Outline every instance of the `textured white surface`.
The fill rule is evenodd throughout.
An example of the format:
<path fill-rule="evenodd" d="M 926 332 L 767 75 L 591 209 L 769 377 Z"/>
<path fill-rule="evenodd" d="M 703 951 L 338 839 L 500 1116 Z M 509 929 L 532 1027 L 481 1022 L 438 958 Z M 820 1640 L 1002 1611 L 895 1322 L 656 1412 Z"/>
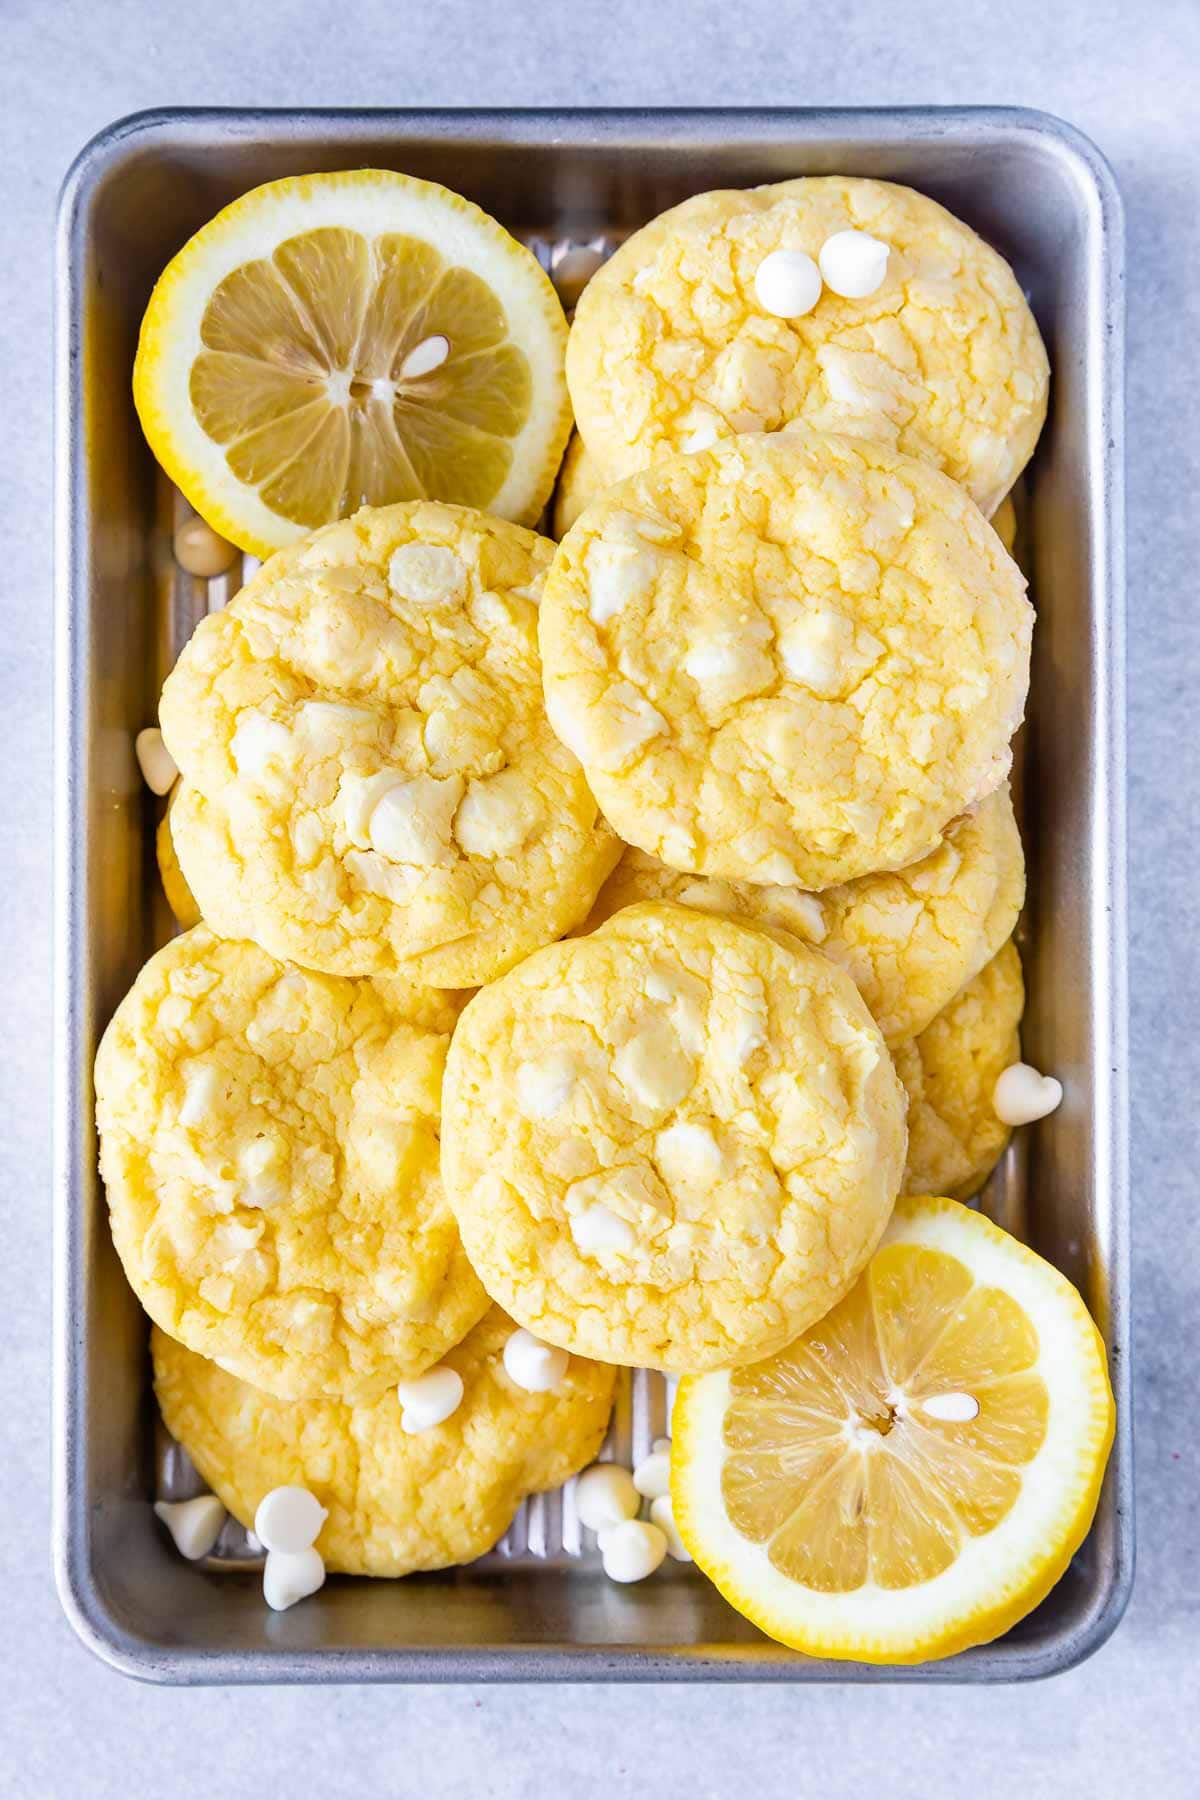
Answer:
<path fill-rule="evenodd" d="M 1200 1325 L 1196 1009 L 1200 983 L 1200 893 L 1195 874 L 1200 775 L 1195 689 L 1200 653 L 1194 517 L 1200 482 L 1200 220 L 1194 200 L 1199 154 L 1200 9 L 1194 1 L 1014 0 L 1002 9 L 932 0 L 743 0 L 735 7 L 595 0 L 554 7 L 516 0 L 499 11 L 484 1 L 280 0 L 255 8 L 236 0 L 0 0 L 0 358 L 3 362 L 0 490 L 5 518 L 0 685 L 10 737 L 22 746 L 22 780 L 6 793 L 5 876 L 0 892 L 7 1000 L 0 1014 L 5 1230 L 0 1398 L 5 1468 L 0 1524 L 5 1579 L 0 1696 L 0 1794 L 54 1800 L 261 1794 L 264 1767 L 280 1792 L 299 1781 L 312 1794 L 516 1799 L 623 1792 L 652 1768 L 660 1799 L 811 1794 L 937 1800 L 970 1787 L 990 1800 L 1192 1794 L 1200 1672 L 1200 1561 L 1192 1549 L 1200 1475 L 1192 1379 Z M 157 104 L 810 104 L 1023 102 L 1061 113 L 1094 137 L 1113 161 L 1127 204 L 1130 280 L 1129 402 L 1132 970 L 1139 1577 L 1129 1615 L 1111 1643 L 1083 1668 L 1044 1686 L 999 1690 L 684 1688 L 158 1691 L 131 1685 L 93 1661 L 74 1639 L 53 1595 L 47 1546 L 50 737 L 50 237 L 56 188 L 76 149 L 114 116 Z"/>

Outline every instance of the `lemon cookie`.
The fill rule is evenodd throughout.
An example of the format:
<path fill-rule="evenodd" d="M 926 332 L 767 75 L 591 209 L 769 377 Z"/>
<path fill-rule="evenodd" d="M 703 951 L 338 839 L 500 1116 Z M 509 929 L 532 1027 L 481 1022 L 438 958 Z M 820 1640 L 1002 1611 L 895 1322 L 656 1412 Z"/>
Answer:
<path fill-rule="evenodd" d="M 181 928 L 188 929 L 201 922 L 201 914 L 194 897 L 180 867 L 172 835 L 171 813 L 181 786 L 177 781 L 156 831 L 155 847 L 162 888 L 170 909 Z"/>
<path fill-rule="evenodd" d="M 560 472 L 554 498 L 552 516 L 552 531 L 555 539 L 560 540 L 583 511 L 606 485 L 595 459 L 588 451 L 579 434 L 575 431 L 570 439 Z"/>
<path fill-rule="evenodd" d="M 892 443 L 962 482 L 986 514 L 995 509 L 1032 453 L 1046 413 L 1049 366 L 1038 328 L 1010 267 L 998 253 L 933 200 L 908 188 L 860 177 L 807 177 L 747 191 L 723 191 L 694 196 L 632 235 L 594 276 L 580 299 L 568 341 L 567 374 L 578 430 L 611 481 L 644 468 L 664 455 L 701 448 L 740 431 L 774 431 L 799 419 L 820 428 Z M 827 260 L 827 247 L 845 231 L 863 232 L 875 247 L 870 291 L 848 298 L 840 281 Z M 781 300 L 771 276 L 783 259 L 810 277 Z"/>
<path fill-rule="evenodd" d="M 941 1193 L 963 1200 L 979 1190 L 1004 1151 L 1011 1131 L 994 1113 L 993 1094 L 998 1075 L 1020 1057 L 1018 1029 L 1025 1002 L 1020 956 L 1011 940 L 912 1043 L 894 1047 L 895 1066 L 909 1096 L 908 1117 L 909 1147 L 903 1189 L 906 1194 Z"/>
<path fill-rule="evenodd" d="M 336 975 L 398 973 L 427 986 L 474 987 L 581 920 L 619 852 L 573 755 L 555 738 L 543 716 L 536 632 L 538 601 L 553 545 L 529 531 L 460 508 L 417 502 L 361 512 L 274 556 L 226 609 L 201 622 L 164 687 L 160 711 L 164 736 L 186 779 L 171 822 L 180 864 L 206 920 L 223 935 L 251 938 L 276 955 Z"/>
<path fill-rule="evenodd" d="M 149 961 L 106 1030 L 96 1063 L 97 1116 L 114 1240 L 131 1285 L 152 1318 L 167 1331 L 262 1389 L 282 1396 L 371 1395 L 433 1363 L 480 1319 L 488 1301 L 467 1260 L 438 1175 L 440 1092 L 447 1036 L 406 1022 L 375 984 L 332 979 L 281 964 L 252 944 L 219 940 L 203 925 L 173 940 Z"/>
<path fill-rule="evenodd" d="M 612 1406 L 615 1370 L 573 1357 L 562 1380 L 551 1391 L 531 1392 L 516 1385 L 505 1371 L 502 1351 L 516 1327 L 494 1306 L 461 1344 L 445 1353 L 444 1364 L 462 1380 L 462 1400 L 444 1423 L 412 1434 L 401 1427 L 401 1403 L 393 1390 L 368 1403 L 318 1399 L 299 1407 L 262 1393 L 156 1331 L 152 1341 L 156 1392 L 165 1423 L 229 1511 L 250 1529 L 260 1500 L 275 1487 L 292 1483 L 309 1489 L 328 1513 L 315 1544 L 329 1570 L 389 1577 L 469 1562 L 489 1549 L 506 1529 L 524 1496 L 556 1487 L 592 1460 L 602 1443 Z"/>
<path fill-rule="evenodd" d="M 747 436 L 708 452 L 675 457 L 605 493 L 586 510 L 558 548 L 544 591 L 539 625 L 547 708 L 555 729 L 581 760 L 604 813 L 624 839 L 682 871 L 819 890 L 877 869 L 900 869 L 929 853 L 953 818 L 1002 784 L 1027 691 L 1033 615 L 1022 576 L 965 492 L 943 474 L 884 445 L 799 431 Z"/>
<path fill-rule="evenodd" d="M 908 1040 L 921 1032 L 1011 935 L 1023 903 L 1025 879 L 1023 850 L 1007 786 L 952 823 L 939 846 L 921 861 L 897 872 L 868 875 L 816 894 L 797 888 L 722 881 L 679 873 L 644 852 L 629 848 L 602 889 L 584 930 L 593 929 L 624 907 L 644 901 L 667 900 L 706 912 L 738 916 L 787 930 L 841 964 L 853 978 L 887 1041 Z"/>
<path fill-rule="evenodd" d="M 595 934 L 545 948 L 470 1001 L 453 1039 L 447 1065 L 442 1171 L 470 1258 L 493 1297 L 538 1337 L 572 1351 L 619 1363 L 687 1371 L 739 1364 L 781 1347 L 836 1302 L 868 1258 L 889 1216 L 904 1162 L 904 1097 L 880 1034 L 845 971 L 786 934 L 669 905 L 647 904 L 617 914 Z"/>

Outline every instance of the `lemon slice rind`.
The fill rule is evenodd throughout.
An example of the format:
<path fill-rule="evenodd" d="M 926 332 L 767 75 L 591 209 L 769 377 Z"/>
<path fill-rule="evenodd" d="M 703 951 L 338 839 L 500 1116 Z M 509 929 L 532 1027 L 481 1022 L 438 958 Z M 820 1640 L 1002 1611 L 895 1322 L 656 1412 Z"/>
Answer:
<path fill-rule="evenodd" d="M 811 1656 L 871 1663 L 912 1664 L 944 1657 L 999 1636 L 1034 1608 L 1060 1578 L 1088 1531 L 1096 1509 L 1115 1422 L 1103 1342 L 1077 1291 L 1056 1269 L 979 1214 L 947 1198 L 902 1199 L 879 1247 L 910 1243 L 945 1252 L 967 1264 L 976 1282 L 1000 1287 L 1022 1307 L 1038 1334 L 1039 1356 L 1032 1370 L 1046 1381 L 1051 1401 L 1045 1439 L 1032 1460 L 1020 1467 L 1021 1491 L 1010 1511 L 989 1533 L 966 1539 L 954 1562 L 930 1580 L 896 1591 L 869 1582 L 849 1592 L 822 1592 L 803 1586 L 771 1565 L 766 1546 L 750 1542 L 731 1525 L 722 1497 L 723 1425 L 732 1394 L 729 1371 L 684 1379 L 673 1414 L 672 1493 L 676 1524 L 691 1555 L 735 1609 L 775 1640 Z"/>

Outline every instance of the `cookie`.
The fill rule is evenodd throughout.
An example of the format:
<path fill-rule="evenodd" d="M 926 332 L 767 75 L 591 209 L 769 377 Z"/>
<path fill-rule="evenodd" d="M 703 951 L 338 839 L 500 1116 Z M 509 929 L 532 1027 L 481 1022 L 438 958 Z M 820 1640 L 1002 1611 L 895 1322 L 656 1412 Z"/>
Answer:
<path fill-rule="evenodd" d="M 594 1458 L 604 1438 L 613 1401 L 615 1370 L 574 1357 L 557 1389 L 532 1394 L 514 1385 L 503 1367 L 503 1348 L 515 1325 L 493 1306 L 468 1336 L 442 1359 L 463 1378 L 463 1398 L 457 1410 L 440 1425 L 411 1435 L 402 1429 L 400 1400 L 392 1390 L 367 1403 L 315 1399 L 299 1407 L 263 1393 L 155 1330 L 152 1341 L 156 1393 L 165 1423 L 227 1509 L 249 1529 L 260 1501 L 276 1485 L 299 1484 L 314 1494 L 328 1514 L 315 1544 L 330 1571 L 393 1577 L 472 1561 L 498 1541 L 525 1495 L 555 1488 Z"/>
<path fill-rule="evenodd" d="M 555 539 L 560 540 L 586 507 L 604 488 L 605 484 L 595 460 L 587 450 L 578 432 L 573 432 L 559 474 L 552 507 L 552 532 Z"/>
<path fill-rule="evenodd" d="M 291 1399 L 320 1395 L 370 1396 L 434 1363 L 480 1319 L 488 1301 L 466 1258 L 439 1177 L 440 1090 L 448 1035 L 407 1022 L 394 1008 L 400 994 L 283 965 L 254 945 L 217 939 L 203 925 L 173 940 L 149 961 L 106 1029 L 96 1062 L 97 1117 L 114 1241 L 131 1285 L 152 1319 L 175 1337 L 263 1390 Z"/>
<path fill-rule="evenodd" d="M 172 834 L 171 816 L 180 788 L 178 781 L 173 790 L 156 832 L 155 845 L 157 862 L 164 894 L 173 915 L 182 929 L 187 930 L 201 922 L 200 910 L 179 865 Z"/>
<path fill-rule="evenodd" d="M 699 448 L 743 431 L 772 431 L 801 420 L 816 428 L 889 442 L 962 482 L 986 514 L 995 509 L 1033 452 L 1047 408 L 1048 360 L 1035 320 L 1009 265 L 971 229 L 929 198 L 908 188 L 863 178 L 828 176 L 694 196 L 633 234 L 594 276 L 579 301 L 567 346 L 567 377 L 579 432 L 610 481 L 632 474 L 664 456 Z M 802 252 L 816 261 L 828 239 L 847 230 L 863 231 L 887 248 L 880 284 L 863 298 L 842 298 L 826 282 L 810 311 L 779 317 L 764 307 L 756 277 L 766 258 L 781 250 Z"/>
<path fill-rule="evenodd" d="M 1014 556 L 1017 532 L 1017 520 L 1014 502 L 1011 494 L 1005 496 L 991 518 L 991 522 L 1006 551 L 1010 556 Z"/>
<path fill-rule="evenodd" d="M 945 475 L 884 445 L 799 431 L 741 438 L 707 452 L 675 457 L 606 492 L 585 511 L 558 548 L 544 590 L 539 627 L 548 716 L 580 760 L 602 809 L 621 837 L 677 869 L 735 880 L 822 889 L 873 871 L 904 868 L 933 850 L 950 821 L 1003 783 L 1027 692 L 1033 615 L 1022 576 L 965 492 Z"/>
<path fill-rule="evenodd" d="M 605 1361 L 680 1372 L 731 1366 L 772 1353 L 821 1315 L 849 1288 L 886 1226 L 904 1164 L 904 1097 L 880 1034 L 849 977 L 832 962 L 783 933 L 670 905 L 627 908 L 593 934 L 544 948 L 469 1002 L 451 1043 L 444 1094 L 443 1175 L 468 1253 L 492 1297 L 539 1338 Z"/>
<path fill-rule="evenodd" d="M 459 988 L 483 982 L 581 920 L 619 853 L 575 759 L 554 736 L 544 719 L 536 637 L 538 601 L 553 545 L 525 529 L 446 504 L 410 503 L 360 512 L 273 556 L 227 608 L 201 622 L 167 681 L 160 708 L 163 735 L 186 779 L 171 821 L 179 863 L 206 920 L 222 935 L 254 940 L 274 955 L 335 975 L 400 973 L 418 984 Z"/>
<path fill-rule="evenodd" d="M 1004 1069 L 1020 1059 L 1018 1029 L 1025 1002 L 1020 956 L 1011 940 L 912 1043 L 893 1048 L 896 1067 L 908 1095 L 908 1154 L 903 1190 L 907 1194 L 936 1193 L 964 1201 L 979 1190 L 1003 1153 L 1011 1132 L 996 1116 L 993 1105 L 995 1082 Z"/>
<path fill-rule="evenodd" d="M 952 823 L 938 847 L 918 863 L 897 872 L 867 875 L 816 894 L 797 888 L 722 881 L 679 873 L 642 851 L 628 848 L 600 893 L 583 930 L 592 930 L 625 906 L 645 901 L 666 900 L 707 912 L 731 915 L 785 929 L 839 963 L 853 978 L 888 1043 L 909 1040 L 923 1030 L 1012 934 L 1024 899 L 1025 860 L 1007 786 Z"/>

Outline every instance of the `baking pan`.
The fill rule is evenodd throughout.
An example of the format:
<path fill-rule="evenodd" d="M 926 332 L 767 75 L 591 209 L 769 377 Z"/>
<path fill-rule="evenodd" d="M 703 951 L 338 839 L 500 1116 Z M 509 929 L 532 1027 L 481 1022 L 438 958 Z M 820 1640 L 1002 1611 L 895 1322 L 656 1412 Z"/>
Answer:
<path fill-rule="evenodd" d="M 419 112 L 161 111 L 117 122 L 87 146 L 64 183 L 58 236 L 57 487 L 56 1237 L 54 1555 L 62 1603 L 83 1641 L 121 1671 L 161 1682 L 562 1680 L 995 1681 L 1046 1675 L 1078 1663 L 1111 1633 L 1129 1596 L 1133 1559 L 1125 1065 L 1122 407 L 1123 259 L 1120 203 L 1108 165 L 1083 137 L 1053 117 L 1014 109 Z M 198 614 L 226 598 L 227 584 L 190 582 L 170 562 L 170 527 L 181 503 L 155 468 L 131 407 L 130 375 L 139 319 L 157 273 L 194 230 L 246 188 L 288 174 L 370 163 L 435 179 L 470 196 L 532 245 L 551 270 L 573 245 L 605 249 L 649 217 L 695 191 L 843 171 L 909 182 L 946 203 L 1008 256 L 1035 307 L 1053 366 L 1050 419 L 1029 476 L 1024 536 L 1039 615 L 1025 750 L 1024 825 L 1031 880 L 1023 934 L 1029 997 L 1023 1036 L 1029 1058 L 1065 1078 L 1066 1103 L 1011 1151 L 981 1202 L 1079 1283 L 1106 1338 L 1118 1408 L 1116 1441 L 1094 1528 L 1065 1577 L 1040 1608 L 1001 1641 L 922 1668 L 881 1669 L 808 1659 L 779 1648 L 734 1614 L 696 1570 L 678 1564 L 636 1589 L 610 1584 L 574 1518 L 569 1491 L 529 1505 L 496 1553 L 467 1569 L 391 1582 L 333 1578 L 317 1597 L 282 1615 L 265 1608 L 244 1535 L 232 1528 L 203 1566 L 181 1561 L 150 1511 L 155 1491 L 188 1492 L 187 1461 L 156 1426 L 148 1378 L 147 1327 L 111 1248 L 96 1163 L 90 1070 L 99 1033 L 143 962 L 171 929 L 153 877 L 153 807 L 132 758 L 133 732 L 154 718 L 161 679 Z M 613 1448 L 627 1453 L 661 1430 L 667 1398 L 656 1378 L 636 1378 L 619 1405 Z"/>

